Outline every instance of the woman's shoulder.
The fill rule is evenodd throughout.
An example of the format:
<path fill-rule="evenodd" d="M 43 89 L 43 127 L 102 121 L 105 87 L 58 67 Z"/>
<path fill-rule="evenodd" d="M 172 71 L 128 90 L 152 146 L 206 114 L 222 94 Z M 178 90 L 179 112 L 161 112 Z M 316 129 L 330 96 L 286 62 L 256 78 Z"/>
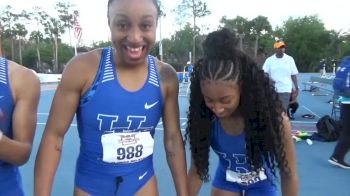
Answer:
<path fill-rule="evenodd" d="M 83 53 L 79 54 L 73 57 L 67 64 L 63 73 L 64 74 L 67 72 L 79 73 L 83 74 L 91 72 L 96 72 L 98 67 L 99 67 L 101 57 L 102 49 L 96 49 Z"/>
<path fill-rule="evenodd" d="M 79 54 L 72 58 L 67 64 L 62 74 L 62 82 L 67 81 L 69 82 L 67 83 L 72 83 L 77 82 L 75 83 L 80 85 L 78 86 L 84 85 L 84 86 L 91 83 L 94 79 L 96 75 L 100 62 L 102 49 L 96 49 L 94 50 Z"/>
<path fill-rule="evenodd" d="M 40 90 L 40 81 L 38 76 L 36 72 L 33 70 L 15 62 L 10 60 L 8 61 L 9 69 L 9 78 L 10 84 L 13 94 L 13 95 L 16 100 L 20 97 L 24 98 L 25 99 L 29 99 L 30 95 L 34 95 L 39 96 Z M 21 78 L 20 80 L 17 78 Z"/>
<path fill-rule="evenodd" d="M 83 53 L 79 54 L 72 58 L 70 62 L 69 61 L 68 66 L 82 66 L 86 67 L 93 66 L 97 64 L 99 64 L 100 58 L 101 60 L 102 48 L 98 48 L 100 49 L 96 49 Z"/>
<path fill-rule="evenodd" d="M 10 78 L 11 79 L 17 80 L 18 78 L 22 78 L 22 81 L 24 81 L 24 83 L 32 81 L 36 82 L 39 81 L 39 77 L 38 77 L 36 72 L 32 69 L 26 67 L 13 61 L 9 60 L 8 61 L 8 66 Z"/>
<path fill-rule="evenodd" d="M 157 67 L 160 77 L 161 81 L 163 82 L 167 81 L 168 82 L 174 81 L 172 82 L 178 82 L 177 74 L 175 69 L 174 68 L 174 67 L 167 63 L 159 60 L 157 59 L 155 59 Z"/>

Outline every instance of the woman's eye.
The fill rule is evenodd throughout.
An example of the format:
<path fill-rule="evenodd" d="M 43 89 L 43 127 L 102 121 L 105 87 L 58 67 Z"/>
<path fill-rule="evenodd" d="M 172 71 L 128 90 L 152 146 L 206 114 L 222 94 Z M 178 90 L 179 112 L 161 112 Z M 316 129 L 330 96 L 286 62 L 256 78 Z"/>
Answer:
<path fill-rule="evenodd" d="M 152 26 L 153 25 L 149 23 L 145 23 L 141 25 L 141 27 L 143 30 L 147 30 L 151 28 Z"/>
<path fill-rule="evenodd" d="M 223 104 L 227 104 L 230 103 L 230 99 L 225 99 L 221 101 Z"/>
<path fill-rule="evenodd" d="M 118 22 L 115 24 L 117 28 L 122 30 L 127 29 L 128 26 L 127 23 L 123 22 Z"/>
<path fill-rule="evenodd" d="M 206 97 L 205 102 L 210 103 L 214 102 L 210 99 L 207 99 Z"/>

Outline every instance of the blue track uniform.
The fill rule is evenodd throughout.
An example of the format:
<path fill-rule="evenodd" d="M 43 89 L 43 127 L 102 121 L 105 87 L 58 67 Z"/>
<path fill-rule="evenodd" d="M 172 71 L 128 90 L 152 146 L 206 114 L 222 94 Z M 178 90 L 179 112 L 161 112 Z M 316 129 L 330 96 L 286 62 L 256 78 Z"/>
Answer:
<path fill-rule="evenodd" d="M 212 130 L 211 147 L 219 157 L 219 162 L 213 182 L 213 186 L 220 189 L 232 192 L 245 192 L 245 195 L 250 196 L 273 196 L 277 195 L 277 190 L 275 186 L 272 182 L 273 176 L 269 170 L 268 172 L 265 168 L 260 170 L 260 172 L 255 172 L 250 166 L 246 155 L 245 142 L 245 135 L 243 131 L 240 135 L 234 136 L 226 133 L 220 123 L 219 119 L 215 118 Z"/>
<path fill-rule="evenodd" d="M 8 73 L 8 63 L 6 59 L 0 57 L 0 108 L 3 115 L 0 119 L 0 129 L 3 133 L 5 135 L 10 138 L 13 138 L 12 125 L 12 116 L 15 104 L 14 101 L 9 84 Z M 19 172 L 19 168 L 9 163 L 0 160 L 0 195 L 19 196 L 24 195 L 22 184 L 21 176 Z"/>
<path fill-rule="evenodd" d="M 95 195 L 107 196 L 112 195 L 120 195 L 124 196 L 133 195 L 145 185 L 150 178 L 154 175 L 153 164 L 153 146 L 154 142 L 153 138 L 156 127 L 161 117 L 163 109 L 163 99 L 160 86 L 160 82 L 155 62 L 154 57 L 148 55 L 148 76 L 146 81 L 142 88 L 134 92 L 131 92 L 122 87 L 118 80 L 114 63 L 112 48 L 103 49 L 100 65 L 95 80 L 90 88 L 81 99 L 77 114 L 77 120 L 79 135 L 81 140 L 80 153 L 77 161 L 75 182 L 77 187 L 90 194 Z"/>

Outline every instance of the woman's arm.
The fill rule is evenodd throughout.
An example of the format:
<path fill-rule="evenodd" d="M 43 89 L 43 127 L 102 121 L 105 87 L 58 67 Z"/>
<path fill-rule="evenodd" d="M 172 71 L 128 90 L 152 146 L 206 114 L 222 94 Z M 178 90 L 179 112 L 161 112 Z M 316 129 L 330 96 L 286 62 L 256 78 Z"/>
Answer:
<path fill-rule="evenodd" d="M 66 134 L 77 109 L 82 91 L 87 77 L 83 67 L 87 65 L 86 62 L 78 59 L 82 57 L 79 57 L 74 59 L 70 62 L 62 75 L 61 81 L 57 88 L 53 101 L 48 119 L 39 148 L 35 164 L 35 180 L 34 195 L 39 196 L 47 196 L 51 195 L 52 186 L 54 178 L 60 159 L 65 132 Z"/>
<path fill-rule="evenodd" d="M 188 173 L 187 182 L 188 180 L 189 194 L 191 196 L 196 196 L 198 195 L 201 188 L 203 182 L 200 178 L 197 172 L 197 169 L 194 163 L 194 161 L 195 160 L 191 159 L 191 165 Z"/>
<path fill-rule="evenodd" d="M 12 116 L 6 118 L 12 119 L 12 124 L 13 138 L 10 138 L 3 135 L 0 141 L 0 159 L 15 165 L 22 165 L 27 162 L 30 156 L 32 148 L 33 138 L 34 138 L 37 120 L 37 110 L 40 94 L 40 83 L 38 78 L 34 72 L 26 68 L 11 61 L 8 61 L 9 69 L 9 75 L 11 90 L 14 100 L 14 110 Z"/>
<path fill-rule="evenodd" d="M 185 152 L 183 139 L 180 131 L 179 116 L 178 93 L 178 81 L 176 73 L 174 69 L 170 65 L 164 64 L 160 69 L 160 74 L 161 80 L 164 99 L 163 123 L 164 125 L 164 142 L 166 154 L 167 161 L 171 171 L 175 185 L 177 193 L 177 195 L 188 195 L 187 182 Z"/>
<path fill-rule="evenodd" d="M 291 133 L 292 130 L 290 122 L 288 118 L 284 113 L 283 115 L 284 135 L 283 142 L 285 147 L 286 159 L 287 160 L 290 173 L 285 173 L 281 172 L 281 181 L 282 195 L 285 196 L 295 196 L 299 195 L 299 182 L 297 170 L 296 156 L 295 149 L 294 141 L 293 141 Z"/>

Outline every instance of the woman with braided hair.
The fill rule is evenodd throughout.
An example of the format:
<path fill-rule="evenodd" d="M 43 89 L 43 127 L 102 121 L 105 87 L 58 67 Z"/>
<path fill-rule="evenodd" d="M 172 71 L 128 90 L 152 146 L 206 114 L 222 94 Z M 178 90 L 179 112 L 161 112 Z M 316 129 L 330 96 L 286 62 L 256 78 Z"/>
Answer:
<path fill-rule="evenodd" d="M 190 104 L 188 116 L 188 126 L 186 130 L 186 137 L 190 142 L 192 161 L 188 176 L 190 195 L 198 195 L 202 182 L 209 181 L 209 156 L 210 146 L 220 158 L 213 181 L 211 195 L 250 196 L 271 196 L 278 195 L 276 183 L 278 170 L 281 181 L 282 196 L 298 196 L 298 180 L 294 145 L 291 135 L 291 126 L 288 118 L 282 107 L 272 81 L 263 71 L 259 69 L 254 61 L 241 51 L 236 48 L 237 40 L 232 32 L 226 29 L 222 29 L 209 34 L 203 44 L 204 57 L 198 60 L 195 65 L 191 80 L 191 87 Z"/>

